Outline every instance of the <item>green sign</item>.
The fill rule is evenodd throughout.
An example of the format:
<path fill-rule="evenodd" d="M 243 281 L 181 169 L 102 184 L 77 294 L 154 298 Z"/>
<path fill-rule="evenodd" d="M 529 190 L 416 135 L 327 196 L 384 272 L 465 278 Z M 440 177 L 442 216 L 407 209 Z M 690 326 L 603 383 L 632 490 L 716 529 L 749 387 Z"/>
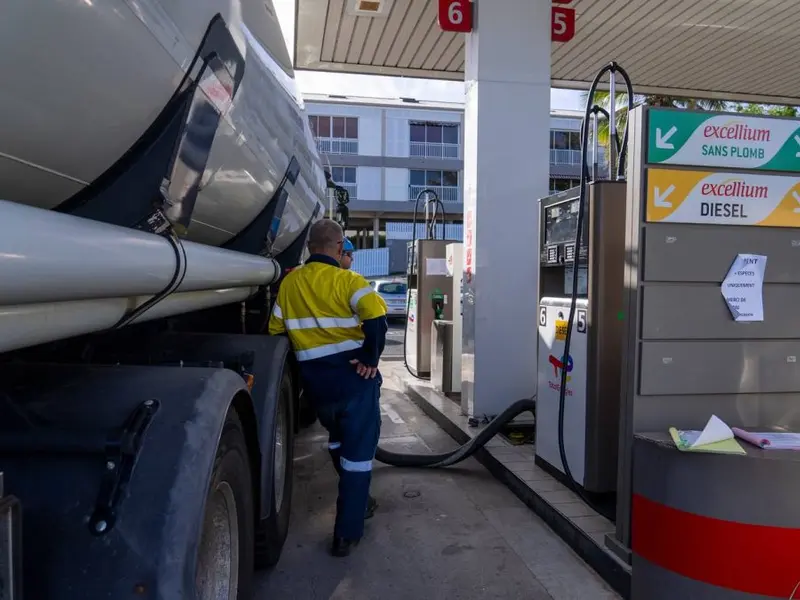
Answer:
<path fill-rule="evenodd" d="M 650 109 L 649 114 L 648 147 L 648 163 L 656 164 L 751 169 L 778 171 L 800 172 L 800 120 L 746 116 L 738 114 L 719 114 L 673 110 Z"/>

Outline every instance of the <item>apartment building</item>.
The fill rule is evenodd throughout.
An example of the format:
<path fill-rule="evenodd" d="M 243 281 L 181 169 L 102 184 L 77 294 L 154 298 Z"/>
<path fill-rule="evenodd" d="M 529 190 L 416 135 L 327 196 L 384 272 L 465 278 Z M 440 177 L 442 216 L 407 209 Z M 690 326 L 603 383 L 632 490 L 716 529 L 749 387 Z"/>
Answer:
<path fill-rule="evenodd" d="M 409 98 L 383 99 L 352 96 L 307 94 L 305 100 L 311 126 L 324 162 L 334 181 L 349 191 L 350 227 L 358 247 L 379 247 L 381 239 L 410 239 L 411 231 L 407 224 L 412 220 L 416 198 L 423 189 L 434 189 L 445 207 L 448 237 L 460 238 L 460 226 L 463 216 L 463 165 L 464 105 L 459 103 L 431 102 Z M 578 184 L 580 166 L 580 131 L 582 111 L 553 110 L 551 114 L 550 150 L 550 189 L 558 192 Z M 542 159 L 533 155 L 519 157 L 519 163 L 508 168 L 525 168 L 526 162 Z"/>

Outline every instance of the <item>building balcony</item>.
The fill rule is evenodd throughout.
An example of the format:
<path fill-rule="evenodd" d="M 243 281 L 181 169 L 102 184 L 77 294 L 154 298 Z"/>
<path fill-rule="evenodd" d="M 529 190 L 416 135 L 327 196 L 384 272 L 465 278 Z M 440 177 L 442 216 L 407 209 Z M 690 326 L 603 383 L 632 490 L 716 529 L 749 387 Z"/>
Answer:
<path fill-rule="evenodd" d="M 458 203 L 462 202 L 460 192 L 460 188 L 457 186 L 433 186 L 411 185 L 409 187 L 409 200 L 413 202 L 423 190 L 429 189 L 435 192 L 443 203 Z"/>
<path fill-rule="evenodd" d="M 550 148 L 550 165 L 558 165 L 579 166 L 581 159 L 581 150 L 572 150 L 554 149 Z M 607 154 L 605 148 L 600 147 L 599 150 L 599 164 L 607 164 Z M 590 165 L 593 160 L 592 149 L 590 146 L 587 158 Z"/>
<path fill-rule="evenodd" d="M 572 150 L 554 149 L 550 148 L 550 164 L 559 165 L 580 165 L 581 155 L 580 150 Z"/>
<path fill-rule="evenodd" d="M 412 141 L 410 144 L 410 157 L 419 158 L 459 159 L 459 144 L 426 142 L 416 142 Z"/>
<path fill-rule="evenodd" d="M 336 138 L 316 138 L 317 146 L 320 153 L 327 154 L 341 154 L 358 155 L 358 139 Z"/>
<path fill-rule="evenodd" d="M 358 199 L 358 191 L 357 193 L 358 188 L 357 184 L 351 183 L 340 183 L 334 182 L 338 186 L 344 189 L 348 192 L 349 196 L 349 200 L 354 200 Z M 329 193 L 334 193 L 331 189 Z"/>

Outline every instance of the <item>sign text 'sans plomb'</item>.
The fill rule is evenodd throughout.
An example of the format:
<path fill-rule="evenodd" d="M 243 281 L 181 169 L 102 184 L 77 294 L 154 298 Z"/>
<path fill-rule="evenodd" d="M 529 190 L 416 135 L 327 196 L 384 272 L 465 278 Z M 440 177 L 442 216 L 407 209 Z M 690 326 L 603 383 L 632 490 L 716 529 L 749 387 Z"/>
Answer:
<path fill-rule="evenodd" d="M 764 185 L 751 185 L 739 180 L 733 180 L 720 183 L 704 183 L 701 187 L 701 194 L 704 196 L 725 197 L 746 198 L 767 198 L 768 194 L 768 187 Z"/>
<path fill-rule="evenodd" d="M 753 128 L 743 123 L 734 123 L 736 122 L 722 125 L 706 125 L 703 130 L 704 137 L 713 139 L 764 142 L 769 142 L 771 134 L 770 129 L 765 129 Z"/>

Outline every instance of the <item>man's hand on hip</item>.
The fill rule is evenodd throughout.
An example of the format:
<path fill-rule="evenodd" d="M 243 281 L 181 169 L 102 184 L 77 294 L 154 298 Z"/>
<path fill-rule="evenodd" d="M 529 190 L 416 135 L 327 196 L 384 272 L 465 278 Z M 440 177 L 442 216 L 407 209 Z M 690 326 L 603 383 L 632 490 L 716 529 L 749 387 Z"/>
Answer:
<path fill-rule="evenodd" d="M 371 367 L 362 363 L 362 362 L 356 359 L 350 360 L 350 364 L 355 365 L 357 373 L 361 376 L 366 379 L 372 379 L 377 375 L 378 369 L 377 367 Z"/>

